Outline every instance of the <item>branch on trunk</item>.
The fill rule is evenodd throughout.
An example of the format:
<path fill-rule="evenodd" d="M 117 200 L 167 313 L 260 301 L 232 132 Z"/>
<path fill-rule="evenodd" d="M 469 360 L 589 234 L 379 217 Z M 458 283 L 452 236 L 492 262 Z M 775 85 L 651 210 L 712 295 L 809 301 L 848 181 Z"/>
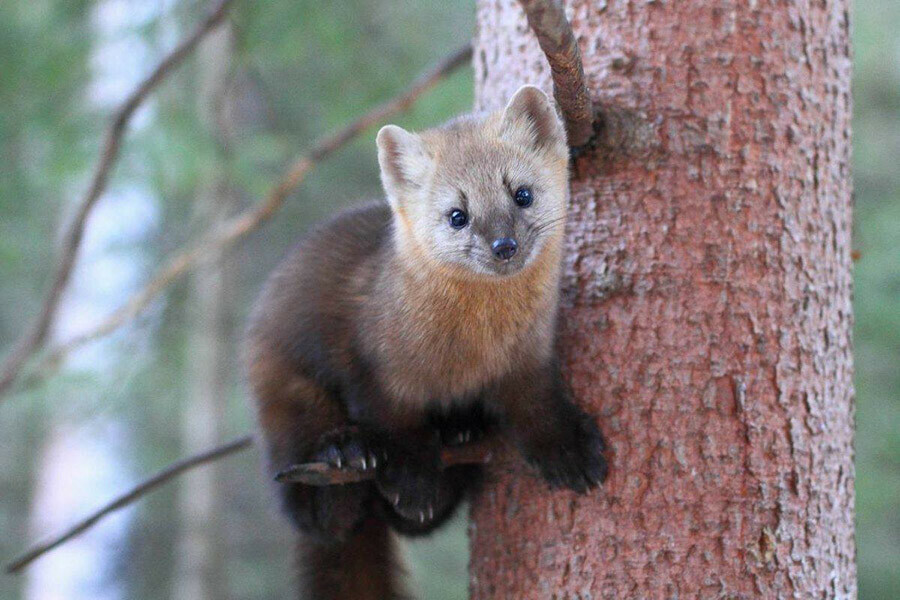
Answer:
<path fill-rule="evenodd" d="M 361 470 L 337 468 L 323 462 L 314 462 L 294 465 L 276 474 L 275 481 L 282 483 L 300 483 L 317 486 L 322 486 L 351 483 L 372 480 L 375 476 L 375 469 Z M 494 443 L 487 441 L 466 445 L 445 447 L 442 451 L 441 458 L 444 467 L 467 464 L 483 464 L 489 462 L 493 456 Z"/>
<path fill-rule="evenodd" d="M 182 41 L 125 100 L 113 116 L 104 138 L 101 153 L 87 190 L 79 203 L 76 213 L 64 235 L 58 262 L 51 286 L 44 299 L 38 316 L 30 328 L 18 340 L 0 369 L 0 395 L 13 384 L 27 360 L 42 347 L 58 310 L 62 294 L 70 279 L 83 237 L 87 218 L 106 188 L 111 170 L 118 156 L 122 137 L 133 114 L 158 84 L 164 80 L 196 48 L 200 41 L 223 21 L 234 0 L 221 0 L 217 6 L 189 37 Z"/>
<path fill-rule="evenodd" d="M 130 504 L 149 492 L 190 469 L 208 463 L 249 448 L 253 442 L 252 436 L 248 435 L 208 451 L 174 463 L 107 504 L 63 533 L 48 540 L 27 551 L 5 567 L 7 573 L 13 574 L 20 571 L 36 559 L 82 533 L 94 525 L 104 517 Z"/>
<path fill-rule="evenodd" d="M 94 328 L 49 349 L 28 379 L 32 383 L 53 373 L 67 355 L 77 348 L 111 333 L 140 314 L 162 291 L 209 255 L 223 251 L 256 229 L 280 208 L 289 194 L 294 191 L 316 164 L 328 157 L 369 128 L 382 122 L 387 118 L 408 109 L 419 97 L 460 66 L 468 63 L 471 57 L 471 45 L 466 45 L 423 74 L 403 93 L 376 107 L 339 131 L 318 140 L 306 154 L 297 159 L 261 203 L 246 212 L 231 219 L 215 231 L 208 233 L 196 245 L 171 257 L 149 282 L 123 305 Z"/>
<path fill-rule="evenodd" d="M 558 0 L 519 0 L 532 30 L 535 34 L 551 68 L 554 96 L 564 119 L 569 145 L 573 147 L 582 147 L 594 136 L 594 118 L 592 102 L 585 83 L 585 78 L 579 49 L 571 27 Z"/>

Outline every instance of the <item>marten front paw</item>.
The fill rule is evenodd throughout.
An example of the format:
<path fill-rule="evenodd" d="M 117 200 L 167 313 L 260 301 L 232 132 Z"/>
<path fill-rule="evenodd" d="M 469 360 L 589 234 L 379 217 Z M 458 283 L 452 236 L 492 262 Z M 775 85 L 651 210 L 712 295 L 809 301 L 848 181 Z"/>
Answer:
<path fill-rule="evenodd" d="M 376 485 L 380 494 L 390 503 L 394 511 L 405 519 L 425 523 L 434 519 L 439 502 L 441 470 L 439 448 L 409 449 L 397 449 L 387 451 L 384 463 L 380 465 L 376 473 Z"/>
<path fill-rule="evenodd" d="M 324 462 L 338 469 L 348 468 L 364 471 L 377 468 L 379 464 L 384 458 L 384 451 L 372 440 L 354 428 L 346 428 L 322 435 L 310 459 L 317 462 Z"/>
<path fill-rule="evenodd" d="M 573 430 L 563 435 L 549 437 L 526 444 L 525 453 L 526 459 L 540 471 L 544 479 L 554 488 L 568 488 L 580 493 L 584 493 L 606 480 L 608 472 L 608 465 L 603 453 L 606 447 L 603 437 L 593 419 L 583 414 Z"/>

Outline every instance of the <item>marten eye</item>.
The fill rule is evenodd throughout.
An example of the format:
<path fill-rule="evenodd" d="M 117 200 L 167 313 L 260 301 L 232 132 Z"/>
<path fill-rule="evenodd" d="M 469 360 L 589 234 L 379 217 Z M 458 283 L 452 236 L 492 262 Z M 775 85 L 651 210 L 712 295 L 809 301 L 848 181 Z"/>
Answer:
<path fill-rule="evenodd" d="M 517 205 L 522 208 L 525 208 L 529 206 L 533 203 L 533 194 L 530 188 L 522 186 L 517 189 L 514 195 L 514 199 Z"/>
<path fill-rule="evenodd" d="M 455 209 L 450 212 L 449 217 L 449 222 L 452 227 L 456 229 L 461 229 L 467 225 L 468 221 L 468 215 L 463 211 L 459 209 Z"/>

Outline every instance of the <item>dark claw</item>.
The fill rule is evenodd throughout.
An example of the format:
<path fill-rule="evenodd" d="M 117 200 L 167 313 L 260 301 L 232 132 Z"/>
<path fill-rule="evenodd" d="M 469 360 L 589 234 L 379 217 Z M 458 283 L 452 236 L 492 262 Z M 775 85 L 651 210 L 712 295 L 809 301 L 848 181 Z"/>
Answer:
<path fill-rule="evenodd" d="M 372 441 L 354 429 L 336 431 L 325 435 L 319 440 L 319 449 L 313 453 L 311 460 L 325 462 L 338 469 L 347 468 L 364 471 L 375 468 L 378 462 L 377 455 L 379 451 Z"/>
<path fill-rule="evenodd" d="M 334 467 L 341 468 L 343 463 L 343 455 L 340 449 L 337 445 L 330 445 L 324 448 L 320 456 L 323 462 L 326 462 Z"/>

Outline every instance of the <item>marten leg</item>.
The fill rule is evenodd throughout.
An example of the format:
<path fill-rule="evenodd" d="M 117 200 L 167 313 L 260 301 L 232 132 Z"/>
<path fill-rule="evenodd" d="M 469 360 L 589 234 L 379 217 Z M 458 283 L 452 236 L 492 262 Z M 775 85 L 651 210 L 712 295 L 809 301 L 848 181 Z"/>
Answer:
<path fill-rule="evenodd" d="M 483 469 L 478 465 L 459 465 L 440 470 L 435 482 L 436 488 L 431 499 L 421 511 L 403 511 L 396 508 L 393 502 L 402 496 L 402 489 L 394 497 L 388 494 L 377 503 L 379 514 L 401 534 L 413 536 L 427 534 L 439 527 L 454 514 L 457 507 L 481 482 Z M 459 445 L 472 442 L 488 434 L 495 425 L 495 419 L 485 411 L 482 403 L 454 405 L 447 409 L 434 409 L 428 415 L 428 427 L 435 431 L 443 446 Z"/>
<path fill-rule="evenodd" d="M 582 493 L 605 480 L 608 468 L 604 455 L 605 443 L 593 417 L 587 414 L 574 404 L 555 363 L 544 365 L 536 365 L 521 369 L 498 382 L 486 397 L 502 415 L 502 420 L 527 460 L 539 469 L 545 479 L 554 487 L 566 487 Z"/>
<path fill-rule="evenodd" d="M 251 380 L 258 403 L 259 421 L 266 440 L 271 476 L 293 464 L 311 461 L 317 453 L 330 446 L 330 433 L 348 425 L 336 399 L 309 378 L 286 369 L 277 370 L 273 368 L 274 360 L 269 360 L 266 369 L 251 369 Z M 295 483 L 278 483 L 276 488 L 281 500 L 284 511 L 294 524 L 305 533 L 324 541 L 344 538 L 357 528 L 371 508 L 373 486 L 369 483 L 334 486 L 311 486 Z"/>
<path fill-rule="evenodd" d="M 378 492 L 390 505 L 395 512 L 405 519 L 423 522 L 436 513 L 439 504 L 443 508 L 445 488 L 442 484 L 441 440 L 437 431 L 428 424 L 428 416 L 420 406 L 412 403 L 400 404 L 390 399 L 381 389 L 371 370 L 361 359 L 355 363 L 351 374 L 342 385 L 342 396 L 351 419 L 360 426 L 360 443 L 367 448 L 374 448 L 377 464 L 375 475 L 375 486 Z"/>

